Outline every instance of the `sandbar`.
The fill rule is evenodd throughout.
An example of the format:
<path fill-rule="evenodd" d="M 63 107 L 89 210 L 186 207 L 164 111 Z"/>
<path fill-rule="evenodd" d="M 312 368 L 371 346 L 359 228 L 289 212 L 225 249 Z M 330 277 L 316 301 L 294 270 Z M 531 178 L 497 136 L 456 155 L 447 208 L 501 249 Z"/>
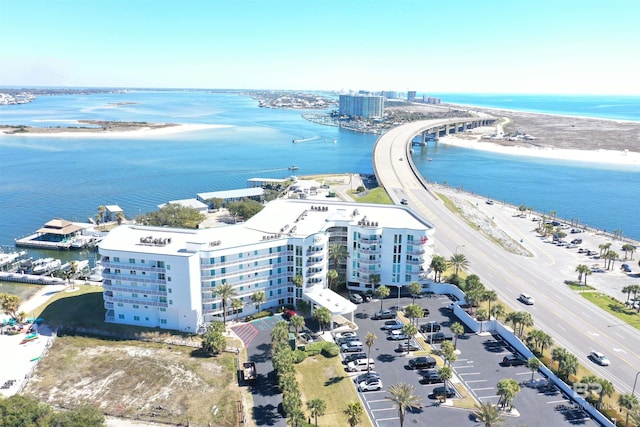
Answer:
<path fill-rule="evenodd" d="M 102 128 L 90 129 L 92 128 L 74 128 L 70 129 L 60 128 L 28 128 L 28 132 L 13 132 L 13 128 L 0 130 L 0 136 L 24 136 L 78 138 L 140 138 L 161 136 L 196 131 L 232 127 L 231 125 L 209 124 L 151 124 L 125 128 L 117 127 L 108 129 Z"/>

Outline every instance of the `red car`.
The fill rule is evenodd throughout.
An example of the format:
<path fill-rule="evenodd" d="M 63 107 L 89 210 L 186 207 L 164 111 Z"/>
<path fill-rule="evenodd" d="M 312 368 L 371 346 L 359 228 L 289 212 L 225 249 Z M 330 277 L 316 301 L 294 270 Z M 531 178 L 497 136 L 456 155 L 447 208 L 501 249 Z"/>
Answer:
<path fill-rule="evenodd" d="M 294 310 L 290 309 L 285 309 L 283 312 L 282 316 L 285 320 L 289 320 L 289 319 L 297 314 Z"/>

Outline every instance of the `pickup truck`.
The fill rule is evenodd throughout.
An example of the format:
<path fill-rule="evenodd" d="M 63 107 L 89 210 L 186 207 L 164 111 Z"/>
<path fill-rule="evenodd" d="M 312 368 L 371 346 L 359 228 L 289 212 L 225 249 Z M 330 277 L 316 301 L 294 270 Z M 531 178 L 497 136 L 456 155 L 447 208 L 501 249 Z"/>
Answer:
<path fill-rule="evenodd" d="M 255 362 L 245 362 L 243 365 L 243 379 L 246 381 L 252 381 L 256 380 L 257 377 L 256 366 Z"/>

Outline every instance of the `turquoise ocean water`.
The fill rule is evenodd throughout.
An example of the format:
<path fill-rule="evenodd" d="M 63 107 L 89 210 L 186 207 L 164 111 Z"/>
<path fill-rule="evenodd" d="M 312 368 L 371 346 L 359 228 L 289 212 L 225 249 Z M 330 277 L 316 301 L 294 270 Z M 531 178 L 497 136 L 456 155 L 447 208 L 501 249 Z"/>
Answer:
<path fill-rule="evenodd" d="M 154 209 L 170 200 L 193 198 L 196 193 L 246 187 L 246 179 L 254 177 L 287 177 L 290 173 L 287 167 L 296 164 L 299 174 L 358 172 L 372 174 L 371 153 L 376 137 L 314 124 L 303 119 L 300 111 L 258 108 L 256 100 L 235 94 L 200 91 L 133 91 L 125 94 L 43 96 L 26 105 L 0 106 L 0 123 L 39 126 L 68 126 L 76 119 L 114 120 L 228 125 L 228 127 L 153 137 L 133 138 L 4 136 L 0 138 L 0 245 L 10 245 L 17 238 L 31 233 L 53 217 L 82 221 L 94 216 L 99 205 L 119 204 L 129 218 Z M 624 235 L 640 240 L 637 201 L 640 197 L 640 172 L 638 168 L 576 163 L 507 156 L 435 144 L 415 153 L 417 165 L 429 181 L 443 182 L 499 200 L 530 206 L 539 211 L 555 210 L 561 218 L 579 218 L 580 222 L 608 230 L 623 230 Z M 577 97 L 581 101 L 559 97 L 442 95 L 443 101 L 471 105 L 640 121 L 640 98 L 615 97 Z M 311 142 L 293 144 L 292 139 L 313 138 Z"/>

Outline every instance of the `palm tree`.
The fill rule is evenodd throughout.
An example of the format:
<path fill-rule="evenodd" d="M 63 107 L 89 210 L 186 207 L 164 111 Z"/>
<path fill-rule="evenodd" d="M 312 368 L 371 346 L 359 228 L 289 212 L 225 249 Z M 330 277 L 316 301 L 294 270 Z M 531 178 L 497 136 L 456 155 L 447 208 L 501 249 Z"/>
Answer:
<path fill-rule="evenodd" d="M 347 405 L 347 407 L 344 411 L 344 413 L 347 417 L 347 422 L 349 423 L 350 427 L 354 427 L 358 424 L 362 422 L 363 415 L 364 411 L 362 406 L 360 402 L 352 402 Z"/>
<path fill-rule="evenodd" d="M 116 216 L 117 224 L 120 225 L 122 224 L 125 218 L 125 217 L 122 211 L 118 211 L 116 214 Z"/>
<path fill-rule="evenodd" d="M 410 304 L 404 308 L 404 313 L 406 317 L 410 319 L 411 323 L 413 324 L 417 323 L 417 319 L 424 316 L 423 315 L 424 312 L 422 308 L 416 304 Z"/>
<path fill-rule="evenodd" d="M 445 389 L 446 390 L 448 383 L 451 379 L 453 376 L 453 371 L 451 367 L 449 366 L 444 366 L 437 370 L 439 376 L 442 378 Z"/>
<path fill-rule="evenodd" d="M 377 338 L 377 337 L 374 333 L 370 332 L 368 332 L 365 337 L 365 345 L 367 345 L 368 349 L 368 356 L 367 354 L 368 359 L 370 358 L 370 354 L 372 345 L 374 344 Z M 367 366 L 367 371 L 369 372 L 371 368 L 368 363 Z"/>
<path fill-rule="evenodd" d="M 619 257 L 618 253 L 612 250 L 607 250 L 602 256 L 605 260 L 605 268 L 608 270 L 612 269 L 614 261 Z"/>
<path fill-rule="evenodd" d="M 618 402 L 621 408 L 627 409 L 626 419 L 625 423 L 625 427 L 628 427 L 629 411 L 631 410 L 639 404 L 638 399 L 634 394 L 627 393 L 619 395 Z"/>
<path fill-rule="evenodd" d="M 628 244 L 624 244 L 622 247 L 622 249 L 625 253 L 625 261 L 627 258 L 627 253 L 631 253 L 631 258 L 629 259 L 633 259 L 633 253 L 635 252 L 636 248 L 634 245 Z"/>
<path fill-rule="evenodd" d="M 501 317 L 505 315 L 506 311 L 505 307 L 501 304 L 499 303 L 494 306 L 492 311 L 494 318 L 498 320 Z"/>
<path fill-rule="evenodd" d="M 266 295 L 264 291 L 257 291 L 252 294 L 251 298 L 252 302 L 256 304 L 258 306 L 258 310 L 260 310 L 260 305 L 266 302 Z"/>
<path fill-rule="evenodd" d="M 289 323 L 283 320 L 277 322 L 271 332 L 271 339 L 272 345 L 276 344 L 279 342 L 288 341 L 288 333 Z"/>
<path fill-rule="evenodd" d="M 504 408 L 510 405 L 513 400 L 518 392 L 520 391 L 520 387 L 517 381 L 513 379 L 502 379 L 497 384 L 497 393 L 500 397 L 499 404 Z"/>
<path fill-rule="evenodd" d="M 324 330 L 324 326 L 327 325 L 331 324 L 332 315 L 330 311 L 325 307 L 321 307 L 315 310 L 314 309 L 313 317 L 319 324 L 322 330 L 323 332 Z"/>
<path fill-rule="evenodd" d="M 455 339 L 454 344 L 454 348 L 457 348 L 457 341 L 459 337 L 459 336 L 464 335 L 465 330 L 463 325 L 462 324 L 458 322 L 454 322 L 451 326 L 451 330 L 454 335 Z"/>
<path fill-rule="evenodd" d="M 501 417 L 500 412 L 497 405 L 493 405 L 490 401 L 479 405 L 475 405 L 476 410 L 474 412 L 477 421 L 483 423 L 485 427 L 492 427 L 497 425 L 497 423 L 502 422 L 503 418 Z"/>
<path fill-rule="evenodd" d="M 527 360 L 526 366 L 530 369 L 532 374 L 531 377 L 531 382 L 535 381 L 534 380 L 534 376 L 535 372 L 537 372 L 540 366 L 540 362 L 537 358 L 533 357 Z"/>
<path fill-rule="evenodd" d="M 347 247 L 341 244 L 337 243 L 333 243 L 329 245 L 328 253 L 328 257 L 332 264 L 333 269 L 339 271 L 342 269 L 341 265 L 346 259 L 348 255 Z"/>
<path fill-rule="evenodd" d="M 369 281 L 373 287 L 375 289 L 379 284 L 381 280 L 381 278 L 380 274 L 370 274 L 369 277 Z"/>
<path fill-rule="evenodd" d="M 597 383 L 599 383 L 601 387 L 598 400 L 598 408 L 600 408 L 602 404 L 603 400 L 605 396 L 612 396 L 615 391 L 613 384 L 609 381 L 605 379 L 598 379 Z"/>
<path fill-rule="evenodd" d="M 388 297 L 390 293 L 390 289 L 386 286 L 385 285 L 381 285 L 376 288 L 374 292 L 377 297 L 380 298 L 381 302 L 381 307 L 380 309 L 382 312 L 383 308 L 383 302 L 384 298 Z"/>
<path fill-rule="evenodd" d="M 412 303 L 415 304 L 415 301 L 416 297 L 422 294 L 422 286 L 419 282 L 415 281 L 414 281 L 409 284 L 408 288 L 409 292 L 413 299 Z"/>
<path fill-rule="evenodd" d="M 469 265 L 469 261 L 466 258 L 463 253 L 454 253 L 447 262 L 447 267 L 454 268 L 454 275 L 458 275 L 459 270 L 465 268 Z"/>
<path fill-rule="evenodd" d="M 100 205 L 97 209 L 99 217 L 99 222 L 104 222 L 104 218 L 106 210 L 106 207 L 102 205 Z"/>
<path fill-rule="evenodd" d="M 445 258 L 439 255 L 434 255 L 430 264 L 430 268 L 434 270 L 434 281 L 440 281 L 443 273 L 447 267 L 447 263 Z"/>
<path fill-rule="evenodd" d="M 440 355 L 443 359 L 445 365 L 450 366 L 451 363 L 457 360 L 456 350 L 452 342 L 447 340 L 442 343 L 440 347 Z"/>
<path fill-rule="evenodd" d="M 421 397 L 414 395 L 414 386 L 404 383 L 399 383 L 389 387 L 387 392 L 391 395 L 385 399 L 391 401 L 398 410 L 398 414 L 400 419 L 400 427 L 403 427 L 405 417 L 406 409 L 419 408 L 422 406 L 421 401 Z"/>
<path fill-rule="evenodd" d="M 532 327 L 534 324 L 533 319 L 530 313 L 526 312 L 519 312 L 519 320 L 520 326 L 519 333 L 519 337 L 522 337 L 524 332 L 524 328 L 527 327 Z"/>
<path fill-rule="evenodd" d="M 591 271 L 589 267 L 588 266 L 583 264 L 579 264 L 576 268 L 576 270 L 574 271 L 578 272 L 579 276 L 578 277 L 578 283 L 581 283 L 582 281 L 583 275 L 587 273 L 587 271 Z"/>
<path fill-rule="evenodd" d="M 584 271 L 584 284 L 586 287 L 587 283 L 587 277 L 591 275 L 593 273 L 591 269 L 589 269 Z"/>
<path fill-rule="evenodd" d="M 298 315 L 295 315 L 290 318 L 290 325 L 294 327 L 296 334 L 305 326 L 305 321 L 303 317 Z"/>
<path fill-rule="evenodd" d="M 327 277 L 328 285 L 329 289 L 333 289 L 335 283 L 339 276 L 338 272 L 336 270 L 332 269 L 327 272 Z"/>
<path fill-rule="evenodd" d="M 326 410 L 326 403 L 323 399 L 315 398 L 310 401 L 306 403 L 310 413 L 310 416 L 314 417 L 315 421 L 315 426 L 318 427 L 318 417 L 323 416 Z"/>
<path fill-rule="evenodd" d="M 418 332 L 418 328 L 414 325 L 410 323 L 411 324 L 407 324 L 402 327 L 402 331 L 407 337 L 407 352 L 409 352 L 409 347 L 410 341 Z"/>
<path fill-rule="evenodd" d="M 237 298 L 231 300 L 231 306 L 234 311 L 236 315 L 236 322 L 238 321 L 239 317 L 239 310 L 243 307 L 243 303 L 241 299 Z"/>
<path fill-rule="evenodd" d="M 227 305 L 227 301 L 237 295 L 235 288 L 230 284 L 223 280 L 221 284 L 213 288 L 213 292 L 220 297 L 222 301 L 223 313 L 223 324 L 227 325 L 226 324 Z"/>
<path fill-rule="evenodd" d="M 485 290 L 481 295 L 480 299 L 484 302 L 484 301 L 488 302 L 488 305 L 487 312 L 490 316 L 491 312 L 491 303 L 495 301 L 497 301 L 498 297 L 496 292 L 491 290 Z M 489 318 L 490 321 L 490 317 Z"/>

